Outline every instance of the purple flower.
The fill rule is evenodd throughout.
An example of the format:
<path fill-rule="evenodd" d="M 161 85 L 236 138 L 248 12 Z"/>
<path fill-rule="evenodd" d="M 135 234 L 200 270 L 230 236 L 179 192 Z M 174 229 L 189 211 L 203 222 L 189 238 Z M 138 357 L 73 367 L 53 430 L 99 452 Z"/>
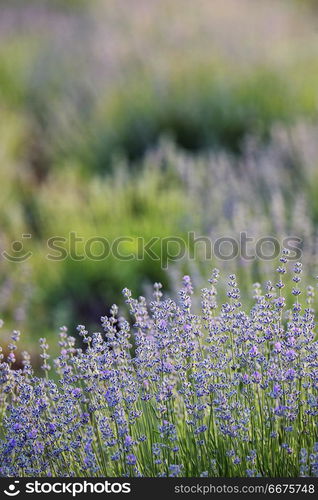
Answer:
<path fill-rule="evenodd" d="M 17 423 L 15 424 L 14 424 L 12 428 L 13 428 L 14 431 L 18 433 L 22 431 L 20 430 L 23 430 L 23 428 L 21 424 Z"/>
<path fill-rule="evenodd" d="M 296 359 L 297 354 L 296 354 L 295 350 L 291 349 L 290 349 L 286 351 L 285 356 L 288 360 L 288 361 L 292 361 Z"/>
<path fill-rule="evenodd" d="M 134 466 L 132 465 L 136 465 L 137 461 L 136 456 L 134 454 L 130 454 L 126 456 L 126 461 L 127 465 Z"/>
<path fill-rule="evenodd" d="M 279 384 L 274 384 L 272 392 L 272 397 L 274 398 L 278 398 L 280 396 L 281 392 L 281 388 Z"/>
<path fill-rule="evenodd" d="M 115 407 L 118 403 L 119 402 L 118 397 L 116 391 L 114 387 L 112 387 L 108 389 L 105 395 L 106 400 L 109 406 L 111 407 Z"/>
<path fill-rule="evenodd" d="M 102 370 L 101 373 L 101 378 L 104 380 L 109 380 L 109 379 L 111 376 L 112 372 L 109 370 Z"/>
<path fill-rule="evenodd" d="M 255 371 L 252 375 L 253 382 L 256 383 L 260 383 L 260 382 L 262 378 L 262 376 L 259 372 Z"/>
<path fill-rule="evenodd" d="M 16 447 L 17 443 L 17 441 L 13 438 L 12 438 L 8 441 L 7 450 L 10 451 Z"/>
<path fill-rule="evenodd" d="M 175 464 L 171 464 L 169 467 L 169 476 L 172 477 L 177 477 L 181 475 L 182 468 L 183 468 L 182 464 L 180 465 Z"/>
<path fill-rule="evenodd" d="M 251 357 L 257 357 L 259 353 L 258 349 L 255 345 L 250 349 L 249 353 Z"/>
<path fill-rule="evenodd" d="M 79 398 L 81 396 L 82 392 L 80 388 L 76 388 L 72 390 L 72 394 L 74 398 Z"/>
<path fill-rule="evenodd" d="M 7 358 L 8 363 L 13 363 L 11 364 L 15 363 L 16 359 L 14 353 L 12 352 L 10 352 Z"/>
<path fill-rule="evenodd" d="M 37 430 L 35 429 L 30 430 L 27 434 L 27 437 L 30 439 L 35 439 L 37 436 Z"/>
<path fill-rule="evenodd" d="M 296 373 L 294 369 L 292 368 L 291 368 L 287 370 L 285 374 L 286 379 L 292 381 L 296 377 Z"/>
<path fill-rule="evenodd" d="M 133 444 L 133 440 L 131 436 L 128 435 L 126 436 L 124 441 L 125 445 L 126 448 L 130 448 Z"/>
<path fill-rule="evenodd" d="M 56 430 L 56 425 L 53 423 L 49 423 L 48 426 L 48 430 L 49 434 L 54 434 Z"/>
<path fill-rule="evenodd" d="M 167 321 L 165 320 L 160 320 L 158 323 L 158 328 L 161 330 L 165 330 L 167 327 Z"/>
<path fill-rule="evenodd" d="M 242 378 L 243 383 L 245 384 L 249 384 L 250 382 L 249 376 L 248 374 L 244 374 Z"/>

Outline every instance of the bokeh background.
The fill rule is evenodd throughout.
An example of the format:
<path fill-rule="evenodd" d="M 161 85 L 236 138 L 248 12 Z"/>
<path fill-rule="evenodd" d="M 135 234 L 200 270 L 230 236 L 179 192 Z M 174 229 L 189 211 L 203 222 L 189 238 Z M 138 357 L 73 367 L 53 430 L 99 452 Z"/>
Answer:
<path fill-rule="evenodd" d="M 253 236 L 275 235 L 280 238 L 292 235 L 302 238 L 302 252 L 308 280 L 316 273 L 316 227 L 318 219 L 318 114 L 318 2 L 287 0 L 90 0 L 1 0 L 0 7 L 0 250 L 10 251 L 11 243 L 30 233 L 33 238 L 23 241 L 25 250 L 34 255 L 24 263 L 13 263 L 2 257 L 0 269 L 0 316 L 4 319 L 3 340 L 13 327 L 22 331 L 22 345 L 35 353 L 37 337 L 46 336 L 53 345 L 59 326 L 66 324 L 72 332 L 78 323 L 94 327 L 113 302 L 121 304 L 121 289 L 127 285 L 136 294 L 148 294 L 153 281 L 161 281 L 169 293 L 174 294 L 182 273 L 189 272 L 200 286 L 215 264 L 226 272 L 233 267 L 247 295 L 251 282 L 267 280 L 273 268 L 272 263 L 237 259 L 233 262 L 206 262 L 198 256 L 195 262 L 184 259 L 163 271 L 161 263 L 150 259 L 122 261 L 109 257 L 103 261 L 65 259 L 56 263 L 47 259 L 47 239 L 55 235 L 67 238 L 71 230 L 84 238 L 103 236 L 111 241 L 120 236 L 145 237 L 185 236 L 189 230 L 213 238 L 224 235 L 235 236 L 244 231 Z M 137 244 L 129 243 L 121 249 L 138 254 Z"/>

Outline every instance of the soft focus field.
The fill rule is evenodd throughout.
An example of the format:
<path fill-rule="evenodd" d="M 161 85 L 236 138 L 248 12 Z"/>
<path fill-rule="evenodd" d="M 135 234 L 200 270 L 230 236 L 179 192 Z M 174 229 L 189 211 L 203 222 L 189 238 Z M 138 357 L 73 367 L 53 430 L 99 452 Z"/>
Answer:
<path fill-rule="evenodd" d="M 265 2 L 233 1 L 165 2 L 134 0 L 128 9 L 125 1 L 83 2 L 1 2 L 0 30 L 1 188 L 1 248 L 10 252 L 11 243 L 30 233 L 33 239 L 23 241 L 26 252 L 31 250 L 34 256 L 22 265 L 1 260 L 1 308 L 7 331 L 14 325 L 22 330 L 27 344 L 42 334 L 51 337 L 61 323 L 73 327 L 78 322 L 93 324 L 107 311 L 124 286 L 144 294 L 151 283 L 160 280 L 173 291 L 176 273 L 189 270 L 186 262 L 173 266 L 170 273 L 162 272 L 161 263 L 152 260 L 121 262 L 110 257 L 102 262 L 65 260 L 58 262 L 47 262 L 47 239 L 53 236 L 68 237 L 71 231 L 83 237 L 105 236 L 111 241 L 119 236 L 145 237 L 185 236 L 188 231 L 213 238 L 246 231 L 255 237 L 269 234 L 302 236 L 311 273 L 316 221 L 318 216 L 316 163 L 317 51 L 314 7 L 304 2 Z M 261 262 L 244 266 L 238 261 L 231 264 L 245 289 L 254 280 L 264 281 Z M 190 270 L 206 276 L 214 261 Z M 128 253 L 137 252 L 133 244 L 120 247 Z"/>
<path fill-rule="evenodd" d="M 6 357 L 15 350 L 14 372 L 23 366 L 23 349 L 29 351 L 36 374 L 40 369 L 38 338 L 47 338 L 52 354 L 58 354 L 58 329 L 64 324 L 75 337 L 77 323 L 95 331 L 100 330 L 100 320 L 116 302 L 122 315 L 129 311 L 120 291 L 126 287 L 151 301 L 153 282 L 162 282 L 167 296 L 177 300 L 182 275 L 191 275 L 194 285 L 193 314 L 200 314 L 200 291 L 215 266 L 222 271 L 218 289 L 221 304 L 227 301 L 227 276 L 234 272 L 239 285 L 243 309 L 255 328 L 255 317 L 252 284 L 276 280 L 278 260 L 209 258 L 189 244 L 183 259 L 168 258 L 168 249 L 154 245 L 160 259 L 140 258 L 139 239 L 186 237 L 189 232 L 215 240 L 220 237 L 239 238 L 242 231 L 256 240 L 266 236 L 276 237 L 280 243 L 287 237 L 298 237 L 303 266 L 302 283 L 304 293 L 296 297 L 301 307 L 307 307 L 306 286 L 314 286 L 317 267 L 318 177 L 318 55 L 317 30 L 318 10 L 315 1 L 285 0 L 195 0 L 94 0 L 0 1 L 0 250 L 0 318 L 4 319 L 0 344 Z M 310 335 L 304 332 L 304 318 L 301 322 L 294 379 L 286 379 L 286 359 L 272 352 L 274 337 L 265 341 L 261 360 L 247 357 L 257 335 L 240 351 L 240 346 L 230 354 L 232 338 L 226 339 L 222 356 L 238 360 L 234 373 L 227 366 L 223 380 L 213 381 L 215 366 L 209 368 L 212 386 L 224 383 L 229 391 L 239 387 L 247 419 L 253 408 L 271 413 L 274 385 L 279 384 L 284 395 L 292 394 L 298 404 L 310 405 L 303 394 L 309 382 L 314 409 L 317 401 L 316 384 L 317 349 L 313 323 Z M 201 464 L 191 463 L 186 470 L 155 467 L 154 461 L 138 469 L 141 474 L 241 474 L 300 474 L 298 456 L 303 446 L 311 454 L 318 434 L 312 422 L 309 440 L 303 435 L 305 423 L 302 413 L 296 413 L 300 423 L 285 442 L 284 430 L 289 424 L 263 428 L 264 421 L 246 431 L 251 440 L 270 440 L 270 432 L 278 431 L 279 441 L 271 449 L 270 461 L 283 443 L 293 449 L 290 465 L 285 461 L 286 470 L 251 458 L 252 467 L 232 460 L 250 452 L 244 447 L 212 470 L 204 454 Z M 131 239 L 121 244 L 122 254 L 135 256 L 129 261 L 110 256 L 102 260 L 65 258 L 49 261 L 47 241 L 54 236 L 65 238 L 67 250 L 71 232 L 84 239 L 104 237 L 111 242 L 122 236 Z M 197 374 L 203 373 L 206 356 L 195 343 L 193 365 L 179 367 L 191 387 Z M 264 372 L 273 363 L 273 373 L 250 401 L 250 385 L 242 377 Z M 218 433 L 204 413 L 201 424 L 209 427 L 209 447 L 215 446 Z M 289 280 L 285 287 L 287 309 L 294 307 L 293 281 Z M 104 450 L 99 449 L 98 459 L 105 462 L 86 466 L 91 473 L 106 469 Z M 7 348 L 13 328 L 23 333 L 16 349 Z M 279 318 L 274 315 L 271 332 L 285 342 Z M 193 442 L 182 445 L 180 460 L 196 448 L 195 437 Z M 112 465 L 112 474 L 127 472 L 124 454 L 119 465 Z M 188 395 L 183 394 L 181 406 L 166 411 L 189 411 Z M 28 251 L 33 255 L 21 263 L 13 262 L 4 251 L 17 259 Z M 151 449 L 147 443 L 138 456 L 139 466 Z M 309 336 L 313 345 L 312 358 L 302 345 Z M 224 452 L 231 450 L 229 437 L 218 443 Z M 77 418 L 87 402 L 80 401 L 73 408 Z M 299 362 L 306 358 L 307 368 L 300 374 Z M 132 340 L 131 356 L 138 347 L 138 337 Z M 292 327 L 285 316 L 283 326 L 288 333 Z M 210 331 L 203 317 L 202 336 Z M 98 371 L 94 354 L 87 361 Z M 232 316 L 223 328 L 234 329 Z M 172 378 L 181 376 L 174 365 Z M 145 426 L 158 416 L 148 415 Z M 83 348 L 83 342 L 77 335 L 76 345 Z M 21 240 L 23 250 L 11 244 Z M 155 369 L 155 377 L 168 372 Z M 188 429 L 179 429 L 185 440 Z M 31 468 L 46 467 L 40 461 Z M 153 387 L 153 396 L 163 388 Z M 314 298 L 309 307 L 316 310 Z M 84 468 L 74 472 L 86 475 Z M 169 351 L 166 359 L 177 354 Z M 244 322 L 239 314 L 240 329 Z M 43 386 L 43 394 L 51 389 Z"/>

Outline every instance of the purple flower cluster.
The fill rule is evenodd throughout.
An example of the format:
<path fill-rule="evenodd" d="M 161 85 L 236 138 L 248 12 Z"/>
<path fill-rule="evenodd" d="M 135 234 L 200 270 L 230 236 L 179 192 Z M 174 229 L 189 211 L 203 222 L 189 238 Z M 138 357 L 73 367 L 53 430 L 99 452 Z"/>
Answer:
<path fill-rule="evenodd" d="M 314 294 L 312 286 L 301 294 L 301 265 L 296 265 L 290 276 L 286 269 L 286 254 L 281 257 L 278 283 L 267 282 L 263 290 L 258 284 L 254 289 L 254 302 L 249 310 L 244 309 L 235 275 L 230 275 L 228 283 L 228 301 L 218 306 L 217 295 L 219 273 L 214 271 L 208 287 L 201 291 L 201 310 L 196 310 L 192 304 L 193 288 L 189 275 L 184 278 L 178 301 L 163 297 L 160 284 L 155 284 L 153 301 L 148 304 L 144 298 L 135 299 L 127 288 L 123 291 L 132 319 L 131 323 L 119 316 L 117 305 L 111 308 L 110 315 L 101 318 L 103 333 L 89 333 L 82 324 L 77 328 L 85 344 L 83 349 L 77 348 L 75 339 L 63 327 L 59 335 L 60 355 L 53 362 L 54 377 L 49 377 L 50 364 L 46 339 L 40 340 L 45 377 L 34 376 L 28 354 L 24 353 L 23 369 L 13 370 L 13 359 L 20 333 L 13 332 L 7 359 L 1 355 L 0 390 L 0 408 L 3 429 L 0 444 L 0 476 L 84 476 L 270 476 L 318 475 L 318 370 L 318 346 L 313 308 Z"/>

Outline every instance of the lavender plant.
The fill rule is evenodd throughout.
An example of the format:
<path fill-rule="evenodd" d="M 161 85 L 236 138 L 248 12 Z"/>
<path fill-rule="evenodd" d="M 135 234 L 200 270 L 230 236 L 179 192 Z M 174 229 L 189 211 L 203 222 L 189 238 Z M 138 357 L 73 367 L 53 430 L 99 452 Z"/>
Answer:
<path fill-rule="evenodd" d="M 266 476 L 318 476 L 317 416 L 318 412 L 317 381 L 318 344 L 316 338 L 314 312 L 314 289 L 310 286 L 304 291 L 301 286 L 301 263 L 295 264 L 291 273 L 287 271 L 288 255 L 285 250 L 280 259 L 277 282 L 267 282 L 264 289 L 258 283 L 253 286 L 254 303 L 250 310 L 244 309 L 235 275 L 230 275 L 228 282 L 228 301 L 220 306 L 217 298 L 219 272 L 214 270 L 207 286 L 201 292 L 201 311 L 194 311 L 192 304 L 193 287 L 189 276 L 185 276 L 177 301 L 163 296 L 160 283 L 155 283 L 153 300 L 148 305 L 144 297 L 135 300 L 127 288 L 123 292 L 133 320 L 131 324 L 119 315 L 117 306 L 113 306 L 109 315 L 101 318 L 103 333 L 90 333 L 80 324 L 77 330 L 85 347 L 77 349 L 75 338 L 69 335 L 65 326 L 59 333 L 60 354 L 53 364 L 54 377 L 50 377 L 51 364 L 46 339 L 41 339 L 40 344 L 45 376 L 39 378 L 33 372 L 28 354 L 24 352 L 23 369 L 14 370 L 15 352 L 20 332 L 13 332 L 8 356 L 1 360 L 1 412 L 0 475 L 5 476 Z M 292 308 L 288 310 L 285 283 L 292 280 Z"/>

